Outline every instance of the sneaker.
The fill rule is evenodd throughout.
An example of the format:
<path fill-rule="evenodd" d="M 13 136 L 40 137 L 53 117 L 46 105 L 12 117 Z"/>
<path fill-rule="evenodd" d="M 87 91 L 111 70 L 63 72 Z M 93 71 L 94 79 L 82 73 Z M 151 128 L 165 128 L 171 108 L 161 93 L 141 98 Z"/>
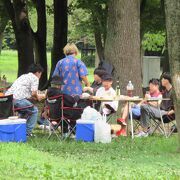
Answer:
<path fill-rule="evenodd" d="M 32 133 L 26 133 L 26 136 L 29 137 L 36 137 L 36 135 Z"/>
<path fill-rule="evenodd" d="M 111 138 L 116 138 L 119 137 L 115 134 L 111 134 Z"/>
<path fill-rule="evenodd" d="M 120 129 L 120 130 L 116 132 L 116 136 L 127 136 L 126 130 L 124 129 Z"/>
<path fill-rule="evenodd" d="M 147 137 L 149 134 L 146 132 L 142 131 L 140 132 L 136 135 L 134 136 L 137 137 Z"/>
<path fill-rule="evenodd" d="M 70 138 L 73 139 L 75 139 L 77 137 L 73 134 L 71 134 Z"/>
<path fill-rule="evenodd" d="M 124 121 L 126 120 L 122 118 L 118 118 L 117 121 L 118 124 L 121 124 L 126 126 L 128 124 Z"/>
<path fill-rule="evenodd" d="M 68 137 L 68 133 L 63 133 L 63 139 L 66 139 Z"/>
<path fill-rule="evenodd" d="M 50 128 L 50 127 L 46 125 L 47 126 L 43 125 L 39 125 L 39 129 L 45 130 L 43 129 L 49 130 Z"/>

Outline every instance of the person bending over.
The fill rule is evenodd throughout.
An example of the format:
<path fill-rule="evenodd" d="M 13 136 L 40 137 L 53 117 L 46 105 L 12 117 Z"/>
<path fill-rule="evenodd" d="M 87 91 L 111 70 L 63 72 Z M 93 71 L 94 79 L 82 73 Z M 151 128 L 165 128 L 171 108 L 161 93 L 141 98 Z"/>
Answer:
<path fill-rule="evenodd" d="M 19 114 L 22 115 L 27 115 L 27 120 L 26 124 L 27 130 L 27 136 L 34 136 L 32 133 L 32 131 L 36 124 L 37 120 L 38 113 L 38 109 L 33 103 L 34 100 L 40 101 L 46 97 L 43 95 L 38 95 L 37 93 L 39 84 L 39 80 L 43 71 L 43 69 L 40 65 L 36 64 L 32 64 L 29 68 L 27 74 L 24 74 L 22 75 L 17 79 L 15 81 L 5 94 L 8 95 L 13 94 L 15 108 L 23 108 L 25 109 L 19 110 Z M 30 108 L 25 108 L 27 107 L 29 107 Z"/>

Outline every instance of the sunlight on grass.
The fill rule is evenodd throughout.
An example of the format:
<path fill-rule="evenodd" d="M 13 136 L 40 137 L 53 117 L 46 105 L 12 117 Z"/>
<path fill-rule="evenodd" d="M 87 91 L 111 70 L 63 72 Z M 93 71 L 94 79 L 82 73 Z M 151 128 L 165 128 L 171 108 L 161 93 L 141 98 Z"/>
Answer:
<path fill-rule="evenodd" d="M 36 138 L 31 139 L 30 138 L 26 144 L 16 143 L 0 143 L 0 160 L 1 172 L 0 177 L 10 177 L 27 179 L 25 178 L 38 179 L 52 179 L 56 178 L 65 179 L 180 179 L 180 156 L 175 152 L 177 147 L 177 135 L 171 137 L 167 139 L 161 136 L 157 136 L 132 140 L 126 137 L 115 138 L 110 144 L 90 143 L 78 142 L 71 140 L 60 142 L 56 139 L 47 140 L 47 136 L 41 132 L 39 132 Z"/>
<path fill-rule="evenodd" d="M 7 81 L 11 83 L 15 81 L 17 77 L 18 62 L 17 51 L 8 50 L 4 50 L 1 52 L 0 59 L 0 75 L 6 75 L 7 79 Z M 90 82 L 93 82 L 93 74 L 94 68 L 88 68 L 89 77 L 88 75 L 88 77 Z M 48 65 L 48 69 L 50 72 L 51 66 L 51 53 L 49 52 L 47 53 Z M 78 58 L 80 57 L 79 55 Z"/>

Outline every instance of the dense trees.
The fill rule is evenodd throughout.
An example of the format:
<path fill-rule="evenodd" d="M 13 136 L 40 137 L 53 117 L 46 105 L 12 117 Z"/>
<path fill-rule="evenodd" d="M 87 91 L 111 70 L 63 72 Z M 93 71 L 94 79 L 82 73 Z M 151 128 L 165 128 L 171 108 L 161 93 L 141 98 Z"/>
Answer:
<path fill-rule="evenodd" d="M 26 72 L 29 65 L 33 63 L 34 62 L 33 47 L 33 42 L 32 33 L 28 17 L 28 14 L 26 2 L 25 0 L 15 0 L 12 2 L 9 0 L 4 0 L 4 4 L 7 11 L 12 22 L 12 24 L 14 31 L 16 39 L 16 43 L 18 52 L 18 76 Z"/>
<path fill-rule="evenodd" d="M 168 38 L 168 48 L 169 56 L 170 66 L 173 82 L 174 87 L 175 91 L 175 95 L 174 97 L 175 101 L 176 119 L 178 129 L 179 139 L 179 153 L 180 151 L 180 30 L 180 1 L 178 0 L 165 0 L 166 18 L 167 40 Z"/>
<path fill-rule="evenodd" d="M 46 9 L 46 5 L 45 0 L 33 0 L 29 1 L 25 0 L 1 0 L 2 7 L 5 7 L 5 12 L 7 12 L 12 22 L 13 29 L 15 34 L 17 50 L 18 50 L 18 76 L 22 74 L 27 72 L 29 65 L 33 63 L 40 63 L 45 70 L 40 80 L 40 89 L 46 84 L 47 80 L 47 55 L 46 46 L 47 32 Z M 54 33 L 52 53 L 52 71 L 53 71 L 58 60 L 60 58 L 63 56 L 62 50 L 67 41 L 67 1 L 62 1 L 54 0 L 54 7 L 51 1 L 51 7 L 48 3 L 47 9 L 49 10 L 49 13 L 54 13 Z M 29 19 L 28 12 L 28 8 L 36 8 L 37 17 L 36 19 L 37 23 L 37 27 L 35 32 L 30 24 Z M 5 29 L 6 21 L 4 20 L 3 26 L 1 26 L 1 32 Z M 2 37 L 2 33 L 0 32 L 0 37 Z M 53 34 L 50 35 L 53 36 Z"/>

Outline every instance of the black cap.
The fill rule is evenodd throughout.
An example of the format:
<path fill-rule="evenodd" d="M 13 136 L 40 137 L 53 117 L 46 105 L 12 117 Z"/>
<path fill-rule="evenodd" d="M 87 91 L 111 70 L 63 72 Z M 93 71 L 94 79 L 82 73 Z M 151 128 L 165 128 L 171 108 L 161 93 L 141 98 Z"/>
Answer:
<path fill-rule="evenodd" d="M 64 85 L 64 81 L 63 81 L 62 77 L 58 76 L 53 76 L 51 82 L 51 84 L 58 85 Z"/>
<path fill-rule="evenodd" d="M 104 74 L 106 75 L 102 76 L 102 81 L 113 81 L 113 79 L 111 75 L 109 74 Z"/>

